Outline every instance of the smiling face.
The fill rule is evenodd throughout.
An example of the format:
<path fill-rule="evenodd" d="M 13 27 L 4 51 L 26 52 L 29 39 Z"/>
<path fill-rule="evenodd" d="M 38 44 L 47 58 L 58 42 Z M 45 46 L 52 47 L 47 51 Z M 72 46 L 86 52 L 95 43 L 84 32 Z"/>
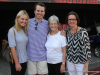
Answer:
<path fill-rule="evenodd" d="M 38 20 L 42 20 L 45 14 L 45 8 L 41 6 L 37 5 L 36 8 L 36 10 L 34 10 L 36 20 L 37 19 Z"/>
<path fill-rule="evenodd" d="M 28 23 L 28 16 L 26 15 L 22 15 L 18 18 L 17 19 L 19 26 L 23 27 L 24 26 Z"/>
<path fill-rule="evenodd" d="M 77 20 L 75 15 L 69 15 L 68 18 L 68 23 L 70 27 L 73 27 L 77 25 Z"/>
<path fill-rule="evenodd" d="M 52 31 L 56 31 L 57 30 L 59 25 L 58 25 L 56 20 L 52 20 L 54 21 L 50 21 L 49 26 Z"/>

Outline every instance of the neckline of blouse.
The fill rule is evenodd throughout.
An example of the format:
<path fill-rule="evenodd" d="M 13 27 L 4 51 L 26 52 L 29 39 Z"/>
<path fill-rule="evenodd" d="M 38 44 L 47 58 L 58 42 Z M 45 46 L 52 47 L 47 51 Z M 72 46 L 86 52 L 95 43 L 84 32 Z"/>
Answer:
<path fill-rule="evenodd" d="M 82 28 L 81 28 L 75 33 L 71 33 L 69 28 L 69 30 L 70 34 L 74 34 L 73 35 L 78 33 Z"/>
<path fill-rule="evenodd" d="M 52 35 L 49 33 L 50 36 L 54 36 L 58 34 L 60 32 L 59 30 L 56 34 Z"/>

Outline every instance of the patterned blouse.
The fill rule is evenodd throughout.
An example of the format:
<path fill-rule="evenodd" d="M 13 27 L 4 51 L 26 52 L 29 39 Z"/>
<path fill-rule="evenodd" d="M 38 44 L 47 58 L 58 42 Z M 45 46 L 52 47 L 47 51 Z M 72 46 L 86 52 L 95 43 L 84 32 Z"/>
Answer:
<path fill-rule="evenodd" d="M 89 37 L 88 39 L 88 34 L 86 30 L 87 29 L 82 28 L 76 33 L 72 33 L 70 32 L 70 28 L 69 28 L 65 30 L 67 35 L 66 40 L 67 38 L 67 54 L 66 52 L 67 56 L 67 60 L 75 64 L 80 64 L 78 63 L 82 64 L 86 64 L 84 63 L 91 58 L 90 44 Z"/>

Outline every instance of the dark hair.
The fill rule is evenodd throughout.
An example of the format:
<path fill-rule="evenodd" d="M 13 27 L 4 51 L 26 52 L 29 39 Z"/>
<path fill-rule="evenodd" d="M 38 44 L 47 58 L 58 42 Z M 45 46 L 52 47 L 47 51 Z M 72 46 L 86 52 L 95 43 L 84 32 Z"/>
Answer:
<path fill-rule="evenodd" d="M 75 15 L 75 16 L 77 20 L 77 24 L 81 23 L 80 22 L 80 21 L 79 17 L 77 13 L 73 11 L 72 11 L 68 13 L 66 17 L 65 22 L 66 23 L 68 24 L 68 19 L 69 15 Z"/>
<path fill-rule="evenodd" d="M 44 3 L 36 3 L 34 7 L 34 10 L 36 10 L 36 6 L 38 5 L 44 7 L 46 12 L 46 7 Z"/>

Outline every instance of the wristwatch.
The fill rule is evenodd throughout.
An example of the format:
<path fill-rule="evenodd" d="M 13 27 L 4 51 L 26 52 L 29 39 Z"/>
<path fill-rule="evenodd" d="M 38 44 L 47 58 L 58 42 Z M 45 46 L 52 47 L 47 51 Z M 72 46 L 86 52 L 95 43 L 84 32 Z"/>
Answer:
<path fill-rule="evenodd" d="M 66 64 L 64 63 L 62 62 L 62 64 Z"/>

